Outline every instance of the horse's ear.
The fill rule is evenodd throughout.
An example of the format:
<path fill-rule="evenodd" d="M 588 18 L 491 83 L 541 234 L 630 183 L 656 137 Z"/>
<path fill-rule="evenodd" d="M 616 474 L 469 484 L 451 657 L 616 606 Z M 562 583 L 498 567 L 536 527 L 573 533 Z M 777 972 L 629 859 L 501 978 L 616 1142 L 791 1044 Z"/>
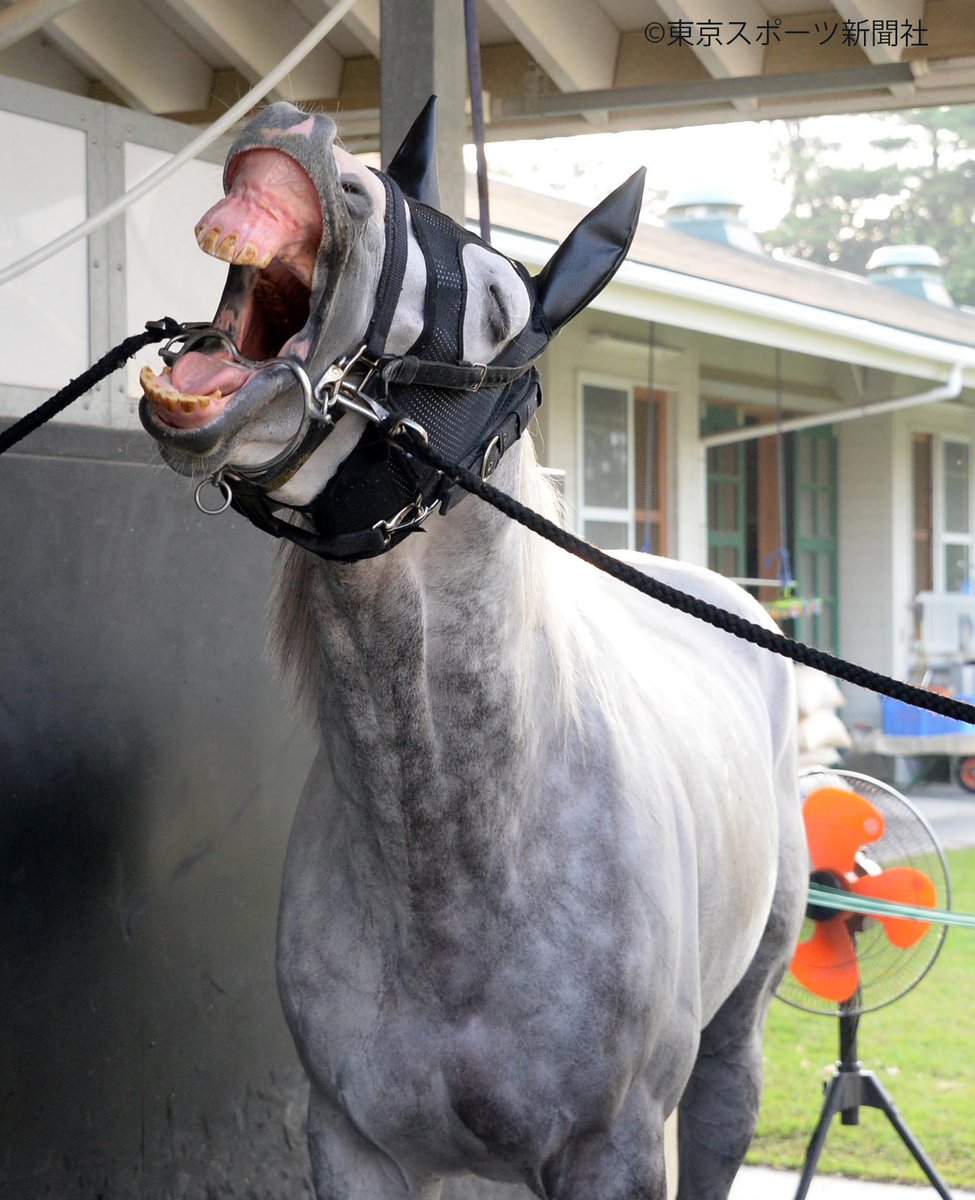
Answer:
<path fill-rule="evenodd" d="M 410 129 L 386 170 L 386 174 L 395 181 L 406 195 L 434 208 L 440 208 L 440 198 L 436 146 L 437 118 L 437 97 L 432 94 Z"/>
<path fill-rule="evenodd" d="M 535 279 L 537 299 L 552 327 L 553 333 L 591 302 L 613 276 L 626 257 L 637 226 L 643 199 L 645 168 L 641 168 L 590 212 L 574 229 Z"/>

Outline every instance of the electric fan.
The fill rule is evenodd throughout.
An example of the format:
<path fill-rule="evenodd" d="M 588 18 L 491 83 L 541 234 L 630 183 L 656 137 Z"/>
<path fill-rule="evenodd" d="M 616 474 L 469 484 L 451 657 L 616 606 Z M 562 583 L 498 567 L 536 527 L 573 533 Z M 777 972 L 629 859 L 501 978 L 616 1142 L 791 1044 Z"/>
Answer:
<path fill-rule="evenodd" d="M 860 1015 L 892 1003 L 917 985 L 939 955 L 946 931 L 943 925 L 881 912 L 873 916 L 827 907 L 811 900 L 793 961 L 776 994 L 798 1009 L 839 1018 L 840 1058 L 826 1092 L 819 1121 L 810 1141 L 795 1200 L 805 1200 L 833 1116 L 840 1112 L 843 1125 L 858 1125 L 860 1105 L 883 1110 L 939 1195 L 950 1200 L 951 1194 L 874 1073 L 860 1068 L 857 1043 Z M 811 863 L 810 882 L 848 892 L 853 896 L 926 908 L 949 908 L 950 884 L 945 858 L 930 826 L 914 806 L 892 787 L 864 775 L 841 770 L 816 770 L 800 780 Z"/>

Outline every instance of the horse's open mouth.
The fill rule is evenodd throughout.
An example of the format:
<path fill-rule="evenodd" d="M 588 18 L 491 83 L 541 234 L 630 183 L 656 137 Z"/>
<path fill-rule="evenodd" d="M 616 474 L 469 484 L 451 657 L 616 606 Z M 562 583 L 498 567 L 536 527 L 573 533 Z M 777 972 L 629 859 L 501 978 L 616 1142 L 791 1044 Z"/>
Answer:
<path fill-rule="evenodd" d="M 323 235 L 322 205 L 314 184 L 294 160 L 276 150 L 249 150 L 236 159 L 229 194 L 206 213 L 195 229 L 202 250 L 233 265 L 214 324 L 229 334 L 243 357 L 259 363 L 282 355 L 308 322 L 313 274 Z M 190 350 L 158 374 L 145 366 L 139 378 L 153 416 L 172 430 L 196 430 L 215 425 L 230 406 L 240 403 L 252 379 L 264 372 L 237 363 L 215 339 L 213 349 Z M 266 388 L 260 388 L 262 405 L 270 399 Z"/>

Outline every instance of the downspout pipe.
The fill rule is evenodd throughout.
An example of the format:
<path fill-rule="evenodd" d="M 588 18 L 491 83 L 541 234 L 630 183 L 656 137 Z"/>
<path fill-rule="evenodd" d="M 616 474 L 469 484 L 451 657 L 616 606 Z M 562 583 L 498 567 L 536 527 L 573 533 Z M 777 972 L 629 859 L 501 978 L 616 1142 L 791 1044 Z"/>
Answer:
<path fill-rule="evenodd" d="M 10 47 L 77 5 L 83 0 L 20 0 L 0 11 L 0 51 Z"/>
<path fill-rule="evenodd" d="M 959 399 L 963 386 L 963 364 L 953 364 L 947 383 L 927 391 L 891 400 L 845 408 L 829 414 L 819 414 L 788 419 L 784 421 L 734 429 L 700 438 L 700 445 L 705 448 L 738 443 L 824 425 L 831 425 L 890 412 Z"/>

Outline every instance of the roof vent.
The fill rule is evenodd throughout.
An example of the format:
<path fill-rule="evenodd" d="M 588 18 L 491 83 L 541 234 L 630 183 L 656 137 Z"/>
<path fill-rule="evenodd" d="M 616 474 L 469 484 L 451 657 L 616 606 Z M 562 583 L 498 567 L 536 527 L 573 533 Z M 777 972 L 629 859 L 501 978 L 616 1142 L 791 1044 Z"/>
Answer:
<path fill-rule="evenodd" d="M 945 286 L 940 255 L 934 247 L 927 245 L 892 245 L 879 248 L 872 254 L 866 266 L 872 280 L 881 286 L 937 304 L 952 306 L 953 301 Z"/>
<path fill-rule="evenodd" d="M 761 242 L 756 234 L 746 225 L 741 216 L 745 201 L 739 192 L 728 186 L 689 188 L 671 195 L 666 203 L 665 219 L 668 226 L 679 231 L 752 253 L 763 254 Z"/>

